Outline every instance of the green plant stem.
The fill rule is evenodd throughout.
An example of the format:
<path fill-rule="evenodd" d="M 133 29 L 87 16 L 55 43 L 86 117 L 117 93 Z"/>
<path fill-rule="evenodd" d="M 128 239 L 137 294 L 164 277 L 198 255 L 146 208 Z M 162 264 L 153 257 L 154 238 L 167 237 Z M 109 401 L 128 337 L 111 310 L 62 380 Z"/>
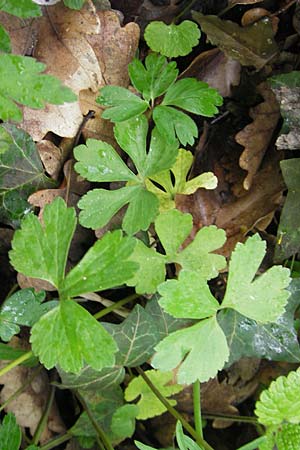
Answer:
<path fill-rule="evenodd" d="M 129 296 L 116 302 L 109 307 L 106 308 L 100 311 L 93 316 L 98 320 L 98 319 L 103 317 L 116 309 L 117 309 L 129 302 L 136 299 L 140 297 L 140 295 L 138 294 L 133 294 Z"/>
<path fill-rule="evenodd" d="M 33 356 L 33 352 L 31 351 L 29 351 L 13 361 L 0 370 L 0 377 L 5 374 L 7 373 L 15 367 L 19 365 L 23 362 L 29 359 Z"/>
<path fill-rule="evenodd" d="M 257 424 L 257 418 L 255 417 L 242 416 L 232 415 L 212 414 L 203 414 L 202 417 L 206 419 L 212 420 L 217 419 L 227 420 L 229 421 L 246 423 L 253 424 L 255 427 Z"/>
<path fill-rule="evenodd" d="M 198 379 L 193 385 L 193 400 L 194 416 L 194 420 L 196 433 L 202 437 L 203 438 L 202 424 L 201 411 L 201 399 L 200 382 Z"/>
<path fill-rule="evenodd" d="M 95 419 L 88 405 L 82 396 L 76 390 L 76 395 L 78 399 L 82 405 L 88 416 L 97 434 L 97 442 L 101 449 L 111 450 L 115 450 L 114 449 L 109 439 L 104 431 L 97 421 Z M 104 445 L 101 444 L 103 443 Z"/>
<path fill-rule="evenodd" d="M 256 450 L 259 446 L 260 445 L 264 443 L 266 439 L 266 436 L 262 436 L 246 444 L 241 447 L 240 447 L 236 450 Z"/>
<path fill-rule="evenodd" d="M 163 395 L 158 390 L 140 367 L 136 367 L 137 372 L 139 373 L 155 395 L 162 403 L 166 407 L 168 411 L 175 419 L 180 421 L 182 425 L 186 430 L 195 440 L 198 444 L 200 446 L 205 450 L 214 450 L 195 430 L 183 417 L 175 408 L 173 408 Z"/>
<path fill-rule="evenodd" d="M 26 382 L 21 385 L 21 387 L 14 392 L 1 406 L 0 408 L 0 412 L 4 409 L 5 409 L 8 404 L 13 400 L 19 396 L 21 392 L 27 388 L 31 383 L 33 380 L 40 372 L 43 368 L 43 366 L 39 366 L 38 368 L 34 370 L 33 374 L 28 378 Z"/>
<path fill-rule="evenodd" d="M 42 433 L 46 425 L 50 411 L 51 408 L 53 403 L 56 386 L 51 386 L 51 387 L 46 403 L 46 407 L 45 407 L 42 415 L 35 431 L 34 435 L 32 439 L 32 444 L 34 445 L 38 445 L 39 440 Z"/>
<path fill-rule="evenodd" d="M 50 441 L 46 444 L 40 447 L 40 450 L 49 450 L 57 448 L 59 445 L 69 440 L 73 437 L 71 433 L 67 432 L 61 436 L 55 438 Z"/>

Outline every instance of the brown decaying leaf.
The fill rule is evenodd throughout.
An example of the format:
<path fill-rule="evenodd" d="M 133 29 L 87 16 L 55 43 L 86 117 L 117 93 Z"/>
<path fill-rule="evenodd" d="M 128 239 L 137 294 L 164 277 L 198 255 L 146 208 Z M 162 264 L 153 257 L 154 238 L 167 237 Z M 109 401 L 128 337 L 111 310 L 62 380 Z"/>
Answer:
<path fill-rule="evenodd" d="M 11 42 L 12 52 L 16 54 L 23 55 L 31 54 L 35 46 L 38 29 L 38 24 L 37 20 L 33 18 L 25 19 L 19 18 L 10 14 L 0 11 L 0 22 L 1 24 L 9 34 Z"/>
<path fill-rule="evenodd" d="M 206 82 L 210 86 L 214 88 L 224 97 L 231 97 L 232 87 L 239 85 L 240 80 L 241 66 L 239 62 L 228 57 L 218 49 L 212 49 L 208 51 L 203 52 L 198 55 L 181 75 L 181 77 L 196 77 L 198 80 Z"/>
<path fill-rule="evenodd" d="M 118 16 L 114 11 L 97 11 L 91 0 L 87 0 L 80 11 L 73 10 L 65 7 L 62 2 L 47 9 L 45 14 L 38 22 L 37 44 L 33 56 L 48 66 L 45 72 L 56 76 L 67 86 L 80 96 L 77 102 L 60 105 L 47 105 L 44 110 L 38 111 L 24 107 L 22 128 L 31 134 L 34 140 L 39 141 L 50 131 L 60 136 L 74 138 L 82 121 L 82 115 L 87 113 L 90 109 L 96 110 L 96 120 L 87 123 L 86 130 L 91 126 L 93 137 L 103 138 L 100 132 L 104 132 L 104 139 L 113 134 L 107 122 L 96 125 L 100 121 L 101 108 L 95 104 L 95 99 L 98 95 L 99 88 L 111 83 L 126 86 L 129 81 L 127 70 L 127 65 L 133 57 L 137 48 L 139 39 L 139 28 L 136 24 L 131 23 L 121 28 Z"/>
<path fill-rule="evenodd" d="M 257 87 L 257 92 L 262 95 L 264 101 L 250 110 L 249 116 L 253 119 L 252 123 L 248 125 L 235 136 L 236 141 L 245 148 L 240 158 L 240 167 L 249 172 L 245 179 L 243 185 L 246 190 L 249 190 L 252 184 L 253 178 L 259 167 L 270 142 L 280 117 L 280 109 L 276 97 L 268 85 L 264 82 Z"/>
<path fill-rule="evenodd" d="M 16 417 L 17 423 L 22 427 L 29 428 L 32 437 L 41 418 L 45 408 L 50 388 L 49 381 L 46 370 L 42 369 L 32 381 L 29 386 L 22 391 L 15 399 L 10 402 L 5 409 L 6 412 L 12 412 Z M 0 377 L 0 384 L 3 385 L 0 395 L 1 405 L 13 394 L 33 375 L 35 368 L 29 368 L 22 366 L 17 366 L 5 374 Z M 65 432 L 65 427 L 59 415 L 55 402 L 52 405 L 47 422 L 41 436 L 40 442 L 43 444 L 50 439 L 57 433 L 61 433 Z M 10 344 L 14 347 L 22 348 L 22 343 L 19 338 L 14 337 Z M 2 368 L 9 362 L 1 360 L 0 367 Z"/>
<path fill-rule="evenodd" d="M 65 156 L 60 148 L 55 145 L 52 141 L 46 140 L 42 140 L 37 143 L 37 148 L 42 162 L 45 168 L 45 171 L 55 180 L 57 180 L 60 174 L 65 158 Z"/>
<path fill-rule="evenodd" d="M 241 4 L 239 5 L 246 4 L 251 4 L 260 3 L 264 0 L 229 0 L 228 3 L 228 5 L 232 6 L 234 5 Z"/>
<path fill-rule="evenodd" d="M 276 34 L 278 30 L 279 18 L 276 16 L 272 16 L 270 12 L 267 10 L 263 8 L 257 8 L 259 7 L 250 9 L 243 14 L 241 21 L 242 26 L 247 26 L 252 24 L 260 20 L 264 17 L 270 17 L 274 34 Z"/>

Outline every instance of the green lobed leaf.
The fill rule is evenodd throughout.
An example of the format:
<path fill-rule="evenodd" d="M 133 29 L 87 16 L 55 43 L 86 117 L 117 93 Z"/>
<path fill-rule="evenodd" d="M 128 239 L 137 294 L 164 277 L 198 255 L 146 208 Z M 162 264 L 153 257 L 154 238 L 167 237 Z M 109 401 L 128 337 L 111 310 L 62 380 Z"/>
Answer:
<path fill-rule="evenodd" d="M 159 105 L 154 108 L 153 113 L 153 119 L 159 131 L 163 137 L 168 140 L 173 140 L 177 137 L 180 142 L 184 146 L 188 144 L 193 145 L 195 140 L 198 136 L 198 129 L 196 123 L 186 114 L 174 108 L 167 106 Z"/>
<path fill-rule="evenodd" d="M 139 410 L 136 419 L 145 420 L 160 415 L 167 410 L 167 409 L 154 394 L 143 378 L 139 375 L 131 380 L 126 388 L 124 393 L 126 401 L 130 402 L 139 397 L 137 404 Z M 145 372 L 147 376 L 164 397 L 167 398 L 179 392 L 183 389 L 180 385 L 172 383 L 173 377 L 174 376 L 172 372 L 165 372 L 165 373 L 154 370 Z M 169 403 L 173 406 L 177 403 L 175 400 L 168 399 Z"/>
<path fill-rule="evenodd" d="M 103 290 L 120 285 L 132 277 L 137 268 L 137 264 L 128 260 L 133 250 L 136 243 L 134 239 L 130 237 L 123 237 L 121 229 L 112 232 L 108 232 L 91 247 L 80 261 L 67 275 L 60 290 L 61 297 L 75 297 L 85 293 Z"/>
<path fill-rule="evenodd" d="M 214 88 L 210 88 L 206 83 L 197 80 L 193 78 L 184 78 L 173 84 L 168 90 L 161 104 L 164 106 L 176 106 L 182 109 L 190 112 L 196 114 L 208 117 L 212 116 L 218 112 L 217 106 L 222 106 L 223 100 L 219 93 Z"/>
<path fill-rule="evenodd" d="M 29 211 L 31 206 L 27 201 L 28 196 L 40 189 L 52 187 L 54 184 L 52 180 L 45 176 L 43 167 L 35 144 L 30 135 L 24 131 L 11 124 L 1 124 L 0 130 L 0 221 L 13 226 L 18 225 L 18 221 Z"/>
<path fill-rule="evenodd" d="M 130 405 L 126 404 L 118 408 L 114 413 L 112 417 L 111 426 L 112 435 L 114 440 L 124 440 L 124 439 L 132 436 L 135 430 L 135 419 L 138 414 L 139 408 L 135 405 Z"/>
<path fill-rule="evenodd" d="M 278 450 L 291 450 L 300 448 L 300 425 L 298 424 L 282 424 L 276 435 L 275 441 Z"/>
<path fill-rule="evenodd" d="M 192 228 L 192 216 L 189 214 L 185 214 L 178 210 L 175 209 L 170 211 L 159 214 L 155 222 L 155 229 L 160 240 L 164 248 L 169 259 L 175 259 L 179 248 L 191 232 Z"/>
<path fill-rule="evenodd" d="M 152 53 L 145 58 L 145 67 L 139 59 L 134 59 L 128 66 L 129 75 L 133 85 L 143 96 L 146 101 L 153 100 L 166 92 L 169 87 L 176 79 L 178 75 L 178 71 L 176 63 L 174 62 L 167 63 L 167 60 L 164 56 Z"/>
<path fill-rule="evenodd" d="M 124 217 L 122 227 L 127 234 L 132 235 L 136 233 L 141 230 L 146 231 L 154 220 L 158 213 L 159 206 L 159 202 L 155 195 L 143 188 L 138 189 L 135 194 L 135 195 L 131 200 L 128 207 Z"/>
<path fill-rule="evenodd" d="M 256 403 L 255 413 L 260 423 L 266 426 L 279 425 L 283 422 L 288 422 L 294 424 L 300 423 L 300 369 L 296 371 L 292 371 L 286 376 L 281 376 L 271 383 L 268 389 L 265 389 L 260 396 L 259 400 Z"/>
<path fill-rule="evenodd" d="M 38 278 L 48 281 L 58 289 L 62 286 L 66 262 L 70 245 L 75 229 L 76 224 L 75 209 L 67 207 L 63 199 L 58 197 L 50 204 L 45 206 L 43 214 L 43 226 L 40 222 L 37 217 L 32 214 L 28 215 L 22 223 L 21 228 L 15 232 L 12 242 L 12 249 L 9 253 L 11 263 L 16 270 L 29 277 Z"/>
<path fill-rule="evenodd" d="M 80 145 L 74 148 L 74 155 L 78 162 L 75 165 L 75 170 L 83 177 L 90 181 L 99 182 L 122 181 L 136 181 L 136 177 L 123 161 L 113 147 L 107 143 L 100 140 L 92 139 L 88 139 L 85 145 Z"/>
<path fill-rule="evenodd" d="M 42 316 L 38 322 L 32 327 L 30 340 L 33 353 L 38 356 L 42 364 L 49 370 L 58 364 L 65 372 L 78 373 L 82 368 L 84 363 L 88 364 L 97 371 L 114 365 L 115 355 L 117 348 L 116 344 L 112 337 L 92 315 L 76 302 L 72 300 L 62 300 L 58 306 Z"/>
<path fill-rule="evenodd" d="M 147 155 L 145 171 L 145 176 L 149 177 L 154 174 L 158 173 L 164 170 L 171 168 L 175 162 L 178 154 L 178 140 L 171 140 L 167 141 L 159 132 L 156 127 L 152 130 L 149 151 Z"/>
<path fill-rule="evenodd" d="M 120 122 L 125 121 L 141 114 L 147 110 L 149 106 L 146 101 L 141 99 L 130 91 L 122 87 L 116 86 L 106 86 L 100 89 L 100 96 L 96 100 L 96 102 L 103 106 L 108 107 L 102 114 L 102 119 L 109 119 L 113 122 Z"/>
<path fill-rule="evenodd" d="M 0 310 L 0 335 L 1 339 L 7 342 L 10 340 L 13 335 L 19 333 L 20 329 L 19 325 L 27 326 L 31 327 L 36 322 L 37 322 L 42 315 L 57 305 L 57 301 L 46 302 L 48 303 L 42 303 L 45 299 L 45 291 L 35 292 L 32 288 L 28 288 L 18 291 L 4 301 Z"/>
<path fill-rule="evenodd" d="M 136 305 L 127 318 L 120 325 L 107 323 L 104 325 L 106 329 L 112 336 L 116 342 L 119 350 L 116 356 L 116 364 L 121 366 L 130 367 L 134 367 L 144 363 L 154 354 L 154 346 L 158 343 L 159 339 L 158 331 L 155 323 L 150 316 L 140 305 Z"/>
<path fill-rule="evenodd" d="M 41 8 L 36 4 L 31 1 L 33 0 L 20 0 L 16 1 L 8 0 L 0 0 L 0 10 L 5 12 L 16 16 L 22 18 L 37 17 L 42 15 Z"/>
<path fill-rule="evenodd" d="M 11 46 L 10 37 L 8 33 L 7 33 L 5 29 L 1 24 L 0 27 L 0 51 L 8 53 L 12 52 L 11 51 Z"/>
<path fill-rule="evenodd" d="M 85 0 L 64 0 L 64 5 L 72 9 L 79 10 L 80 10 L 85 2 Z"/>
<path fill-rule="evenodd" d="M 274 266 L 269 269 L 263 274 L 255 278 L 255 276 L 266 252 L 266 244 L 257 233 L 246 240 L 246 244 L 238 243 L 233 251 L 229 265 L 229 270 L 228 281 L 225 296 L 221 306 L 223 308 L 232 308 L 247 317 L 262 323 L 274 322 L 283 314 L 289 295 L 287 288 L 290 282 L 289 269 L 278 266 Z"/>
<path fill-rule="evenodd" d="M 229 352 L 225 336 L 214 315 L 213 317 L 201 321 L 190 327 L 172 333 L 160 342 L 155 348 L 157 352 L 152 361 L 152 366 L 162 371 L 167 371 L 175 368 L 181 363 L 178 372 L 177 379 L 180 384 L 190 384 L 198 380 L 205 382 L 216 375 L 218 371 L 222 369 L 229 356 Z M 213 358 L 207 356 L 213 354 Z"/>
<path fill-rule="evenodd" d="M 5 415 L 5 416 L 0 427 L 0 448 L 4 450 L 19 450 L 21 443 L 22 435 L 21 430 L 17 423 L 16 424 L 16 419 L 13 413 L 9 413 Z"/>
<path fill-rule="evenodd" d="M 276 322 L 262 324 L 246 317 L 231 309 L 219 311 L 218 320 L 226 336 L 228 345 L 230 350 L 230 357 L 228 365 L 244 357 L 262 358 L 275 361 L 300 362 L 300 347 L 298 342 L 297 333 L 294 326 L 294 322 L 295 310 L 299 307 L 300 301 L 300 279 L 293 279 L 289 287 L 291 294 L 288 300 L 285 313 L 278 318 Z"/>
<path fill-rule="evenodd" d="M 220 305 L 211 293 L 207 283 L 197 272 L 193 272 L 182 270 L 179 274 L 178 280 L 167 280 L 158 287 L 158 291 L 161 296 L 159 303 L 166 312 L 177 318 L 202 319 L 209 317 L 217 312 Z"/>
<path fill-rule="evenodd" d="M 10 120 L 19 121 L 22 119 L 22 113 L 15 103 L 38 109 L 44 108 L 46 103 L 59 104 L 66 102 L 74 102 L 77 98 L 75 94 L 67 87 L 61 85 L 59 79 L 49 75 L 40 73 L 45 70 L 45 65 L 30 57 L 16 55 L 0 54 L 0 75 L 1 79 L 0 94 L 0 118 L 4 121 Z"/>
<path fill-rule="evenodd" d="M 192 51 L 192 48 L 198 44 L 201 33 L 198 27 L 193 21 L 185 20 L 178 25 L 174 24 L 167 25 L 161 21 L 153 21 L 148 24 L 145 30 L 144 37 L 148 45 L 152 50 L 160 53 L 168 57 L 173 57 L 184 56 L 188 54 Z"/>

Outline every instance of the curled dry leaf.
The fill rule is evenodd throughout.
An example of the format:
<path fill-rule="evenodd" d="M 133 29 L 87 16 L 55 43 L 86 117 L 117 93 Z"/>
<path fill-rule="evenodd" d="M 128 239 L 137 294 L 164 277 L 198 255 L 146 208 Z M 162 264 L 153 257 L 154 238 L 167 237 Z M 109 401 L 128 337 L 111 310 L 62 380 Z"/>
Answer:
<path fill-rule="evenodd" d="M 31 134 L 35 141 L 40 141 L 49 130 L 60 136 L 67 137 L 74 137 L 79 129 L 84 115 L 90 110 L 96 110 L 97 121 L 89 121 L 86 128 L 92 123 L 101 122 L 93 131 L 94 137 L 106 139 L 109 134 L 112 140 L 111 128 L 107 133 L 107 121 L 104 126 L 100 118 L 100 109 L 95 103 L 95 99 L 98 95 L 99 88 L 109 83 L 124 85 L 128 84 L 127 66 L 134 55 L 138 44 L 139 34 L 139 27 L 135 24 L 128 24 L 121 29 L 117 13 L 110 11 L 97 11 L 91 0 L 87 0 L 80 11 L 66 8 L 62 2 L 47 9 L 45 14 L 38 22 L 37 44 L 33 56 L 47 65 L 46 72 L 59 78 L 64 84 L 72 89 L 80 97 L 77 102 L 60 105 L 47 105 L 45 109 L 38 112 L 24 106 L 22 127 Z M 104 136 L 100 134 L 104 131 Z"/>
<path fill-rule="evenodd" d="M 261 83 L 257 88 L 258 93 L 262 95 L 264 101 L 250 110 L 249 116 L 253 119 L 252 123 L 248 125 L 235 136 L 236 141 L 245 148 L 240 158 L 240 167 L 249 172 L 245 179 L 243 185 L 246 190 L 249 190 L 252 184 L 253 178 L 257 171 L 260 165 L 271 140 L 279 119 L 280 117 L 280 110 L 277 102 L 276 97 L 270 88 L 266 83 Z"/>
<path fill-rule="evenodd" d="M 279 19 L 277 16 L 272 16 L 270 12 L 266 9 L 257 7 L 258 8 L 253 8 L 246 11 L 242 17 L 241 22 L 242 25 L 245 26 L 251 25 L 251 24 L 260 20 L 264 17 L 269 17 L 271 18 L 272 28 L 275 35 L 278 31 L 278 27 Z"/>
<path fill-rule="evenodd" d="M 60 174 L 66 155 L 64 155 L 62 150 L 58 147 L 51 141 L 47 140 L 42 140 L 37 143 L 37 148 L 41 159 L 47 173 L 55 180 L 57 180 Z"/>
<path fill-rule="evenodd" d="M 239 62 L 227 56 L 218 49 L 212 49 L 208 51 L 203 52 L 198 55 L 181 75 L 181 77 L 195 77 L 199 80 L 208 83 L 210 87 L 214 88 L 224 97 L 231 97 L 232 87 L 239 85 L 240 81 L 241 66 Z"/>

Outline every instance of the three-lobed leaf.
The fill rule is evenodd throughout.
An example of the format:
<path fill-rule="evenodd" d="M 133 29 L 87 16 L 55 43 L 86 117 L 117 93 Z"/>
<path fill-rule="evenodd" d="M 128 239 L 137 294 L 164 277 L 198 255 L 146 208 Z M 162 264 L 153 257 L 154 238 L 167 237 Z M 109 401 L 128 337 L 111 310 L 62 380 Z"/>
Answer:
<path fill-rule="evenodd" d="M 102 118 L 109 119 L 114 122 L 122 122 L 134 117 L 140 115 L 148 109 L 149 105 L 146 101 L 140 98 L 127 89 L 117 86 L 104 86 L 100 91 L 100 95 L 95 101 L 102 106 L 110 107 L 102 113 Z"/>

